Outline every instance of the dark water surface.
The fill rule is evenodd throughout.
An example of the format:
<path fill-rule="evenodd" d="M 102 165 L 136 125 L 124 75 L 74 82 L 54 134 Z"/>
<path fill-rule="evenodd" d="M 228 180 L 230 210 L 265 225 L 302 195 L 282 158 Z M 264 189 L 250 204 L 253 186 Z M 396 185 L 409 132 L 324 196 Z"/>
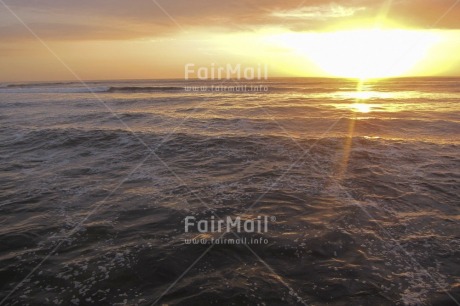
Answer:
<path fill-rule="evenodd" d="M 170 81 L 90 82 L 87 88 L 77 83 L 0 84 L 0 300 L 2 305 L 209 305 L 454 305 L 460 300 L 460 79 L 441 78 L 437 79 L 399 79 L 364 84 L 357 93 L 357 84 L 351 81 L 320 79 L 281 79 L 264 82 L 268 92 L 196 92 L 183 90 L 192 83 Z M 271 217 L 267 233 L 238 233 L 240 237 L 263 239 L 269 243 L 240 245 L 224 244 L 185 244 L 185 238 L 210 239 L 222 236 L 218 233 L 184 232 L 185 216 L 194 216 L 196 220 L 230 216 L 252 219 L 262 216 Z M 212 83 L 191 82 L 195 85 L 208 86 Z M 222 238 L 236 238 L 231 232 Z M 231 80 L 224 86 L 236 86 Z"/>

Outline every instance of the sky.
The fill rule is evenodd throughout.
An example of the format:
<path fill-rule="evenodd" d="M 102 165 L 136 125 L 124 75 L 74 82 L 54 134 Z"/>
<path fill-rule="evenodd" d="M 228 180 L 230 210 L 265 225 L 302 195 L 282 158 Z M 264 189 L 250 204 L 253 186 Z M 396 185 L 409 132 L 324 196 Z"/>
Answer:
<path fill-rule="evenodd" d="M 79 0 L 0 0 L 0 82 L 30 81 L 73 80 L 76 76 L 84 80 L 123 79 L 184 78 L 184 66 L 191 63 L 197 67 L 215 65 L 239 64 L 244 66 L 269 65 L 269 76 L 342 76 L 346 77 L 413 76 L 460 76 L 460 4 L 458 0 L 339 0 L 333 1 L 311 0 L 234 0 L 230 1 L 214 0 Z"/>

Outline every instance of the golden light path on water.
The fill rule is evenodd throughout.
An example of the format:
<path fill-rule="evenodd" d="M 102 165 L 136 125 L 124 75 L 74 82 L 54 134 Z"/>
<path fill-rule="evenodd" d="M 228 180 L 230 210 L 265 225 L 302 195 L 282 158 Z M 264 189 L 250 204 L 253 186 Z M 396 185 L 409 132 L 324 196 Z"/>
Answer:
<path fill-rule="evenodd" d="M 371 105 L 362 103 L 355 103 L 354 105 L 353 103 L 353 108 L 352 110 L 363 113 L 369 113 L 371 111 L 372 107 Z"/>
<path fill-rule="evenodd" d="M 409 91 L 403 92 L 384 92 L 371 90 L 370 86 L 366 85 L 364 79 L 360 79 L 358 83 L 355 91 L 339 92 L 341 93 L 336 94 L 344 99 L 351 99 L 355 102 L 347 104 L 334 104 L 333 107 L 350 111 L 354 114 L 348 118 L 349 122 L 346 139 L 344 143 L 343 155 L 338 174 L 339 180 L 343 179 L 346 173 L 350 157 L 355 129 L 356 122 L 363 118 L 358 115 L 361 114 L 368 114 L 374 112 L 399 112 L 407 109 L 411 107 L 409 104 L 403 103 L 392 103 L 387 100 L 402 98 L 406 99 L 410 98 L 420 96 L 420 92 Z M 389 102 L 385 103 L 365 103 L 369 100 L 386 100 Z M 421 108 L 418 104 L 416 108 Z"/>
<path fill-rule="evenodd" d="M 431 110 L 435 111 L 440 109 L 441 106 L 430 103 L 429 104 L 404 103 L 401 101 L 420 98 L 429 99 L 449 99 L 453 97 L 451 95 L 442 93 L 435 96 L 432 94 L 416 91 L 409 91 L 387 92 L 366 89 L 362 89 L 369 86 L 359 83 L 362 85 L 358 85 L 356 91 L 343 91 L 337 92 L 331 95 L 334 99 L 343 100 L 352 100 L 352 103 L 332 103 L 328 105 L 340 110 L 351 111 L 356 114 L 363 113 L 380 113 L 384 112 L 391 113 L 395 113 L 403 111 L 408 111 L 423 110 L 427 111 Z M 362 117 L 355 116 L 355 121 Z"/>
<path fill-rule="evenodd" d="M 352 104 L 348 105 L 350 110 L 356 113 L 368 113 L 372 111 L 373 105 L 371 104 L 362 103 L 362 100 L 366 100 L 372 98 L 380 97 L 381 98 L 387 98 L 391 96 L 391 93 L 384 93 L 372 91 L 363 91 L 364 82 L 361 78 L 357 85 L 357 88 L 355 92 L 349 92 L 348 96 L 354 98 L 355 102 Z M 344 145 L 342 161 L 340 166 L 338 176 L 340 182 L 343 179 L 346 173 L 348 166 L 353 139 L 357 117 L 349 119 L 350 123 L 349 124 L 347 137 Z"/>

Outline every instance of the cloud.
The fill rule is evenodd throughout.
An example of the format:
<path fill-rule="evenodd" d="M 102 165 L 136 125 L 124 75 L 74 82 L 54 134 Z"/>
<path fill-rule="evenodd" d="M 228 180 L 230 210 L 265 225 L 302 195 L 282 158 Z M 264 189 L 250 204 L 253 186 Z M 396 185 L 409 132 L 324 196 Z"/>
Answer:
<path fill-rule="evenodd" d="M 389 4 L 387 18 L 410 27 L 460 28 L 460 5 L 456 6 L 442 20 L 437 21 L 452 5 L 452 0 L 389 0 L 385 1 L 365 0 L 338 0 L 334 1 L 312 0 L 306 1 L 299 6 L 299 0 L 235 0 L 231 1 L 211 0 L 156 0 L 162 7 L 157 6 L 153 0 L 82 0 L 78 1 L 44 0 L 31 1 L 27 0 L 5 0 L 6 4 L 43 39 L 52 40 L 122 40 L 168 36 L 178 32 L 192 30 L 197 28 L 228 32 L 253 30 L 263 27 L 284 27 L 294 31 L 313 30 L 320 30 L 325 26 L 336 22 L 343 24 L 357 19 L 372 20 L 381 14 L 383 5 Z M 32 39 L 25 29 L 5 8 L 0 13 L 0 40 L 10 41 Z"/>
<path fill-rule="evenodd" d="M 40 37 L 47 40 L 69 41 L 82 40 L 123 40 L 151 36 L 149 35 L 153 34 L 141 27 L 137 28 L 124 26 L 121 24 L 114 24 L 110 25 L 102 24 L 87 24 L 75 23 L 53 22 L 44 23 L 42 22 L 34 22 L 27 25 Z M 0 37 L 3 42 L 21 41 L 25 41 L 33 38 L 31 33 L 26 28 L 21 25 L 10 25 L 6 26 L 0 27 Z"/>
<path fill-rule="evenodd" d="M 331 5 L 326 5 L 306 7 L 302 7 L 298 9 L 292 10 L 288 10 L 273 12 L 272 16 L 283 18 L 293 19 L 312 20 L 325 20 L 339 18 L 349 17 L 355 15 L 356 12 L 365 10 L 365 7 L 346 7 L 334 4 L 329 4 Z"/>

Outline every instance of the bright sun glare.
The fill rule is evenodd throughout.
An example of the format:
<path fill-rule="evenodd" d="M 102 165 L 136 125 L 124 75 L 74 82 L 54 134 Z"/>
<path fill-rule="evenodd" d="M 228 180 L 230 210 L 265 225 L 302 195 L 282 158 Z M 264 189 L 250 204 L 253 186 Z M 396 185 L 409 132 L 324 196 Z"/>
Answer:
<path fill-rule="evenodd" d="M 369 113 L 371 110 L 371 105 L 359 103 L 356 103 L 352 105 L 352 109 L 357 112 L 365 113 Z"/>
<path fill-rule="evenodd" d="M 435 32 L 410 30 L 388 29 L 363 29 L 355 30 L 320 33 L 306 33 L 300 34 L 292 33 L 275 35 L 274 41 L 302 54 L 311 60 L 325 72 L 331 76 L 342 77 L 348 77 L 364 79 L 401 76 L 408 72 L 423 60 L 430 48 L 434 46 L 440 39 Z"/>

